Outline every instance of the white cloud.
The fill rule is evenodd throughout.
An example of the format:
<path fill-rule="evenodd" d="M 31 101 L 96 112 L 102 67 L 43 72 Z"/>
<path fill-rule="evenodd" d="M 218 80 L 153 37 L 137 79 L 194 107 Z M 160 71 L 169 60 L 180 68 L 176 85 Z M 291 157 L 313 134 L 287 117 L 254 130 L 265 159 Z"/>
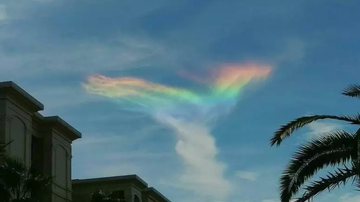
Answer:
<path fill-rule="evenodd" d="M 262 202 L 278 202 L 280 200 L 270 199 L 266 199 L 262 200 Z"/>
<path fill-rule="evenodd" d="M 215 141 L 206 125 L 202 123 L 198 123 L 191 121 L 190 122 L 177 119 L 173 117 L 160 115 L 161 116 L 157 116 L 158 120 L 171 128 L 176 132 L 178 140 L 176 146 L 176 151 L 182 159 L 185 167 L 184 171 L 180 176 L 178 186 L 193 192 L 202 197 L 203 201 L 215 202 L 222 201 L 226 201 L 226 200 L 231 192 L 231 183 L 224 177 L 225 165 L 217 159 L 218 150 L 215 144 Z"/>
<path fill-rule="evenodd" d="M 300 61 L 305 57 L 306 51 L 306 45 L 304 41 L 298 38 L 291 38 L 286 41 L 285 46 L 283 49 L 283 51 L 273 57 L 273 59 L 276 63 L 293 62 Z"/>
<path fill-rule="evenodd" d="M 85 166 L 86 170 L 82 169 L 83 171 L 75 176 L 80 176 L 81 178 L 88 177 L 100 177 L 133 174 L 137 174 L 143 177 L 145 176 L 149 176 L 153 179 L 150 183 L 154 183 L 158 180 L 162 179 L 163 177 L 167 177 L 163 172 L 163 170 L 159 170 L 158 164 L 153 164 L 153 162 L 168 162 L 166 163 L 162 163 L 162 168 L 170 167 L 166 164 L 172 161 L 171 160 L 174 156 L 168 153 L 162 152 L 154 152 L 142 150 L 135 151 L 131 151 L 125 150 L 121 151 L 106 150 L 103 145 L 102 147 L 98 148 L 97 152 L 86 158 L 80 159 L 75 159 L 79 162 L 77 164 L 81 163 L 82 165 L 75 166 L 79 168 L 84 168 L 83 164 L 84 165 L 94 165 L 90 168 Z M 98 159 L 96 164 L 94 164 L 94 158 Z M 98 151 L 102 149 L 105 151 Z M 96 148 L 92 149 L 95 150 Z"/>
<path fill-rule="evenodd" d="M 120 162 L 117 162 L 97 164 L 93 164 L 91 167 L 87 167 L 87 169 L 82 172 L 81 178 L 93 178 L 102 177 L 117 176 L 124 175 L 137 174 L 142 172 L 142 170 L 140 166 L 139 168 L 139 164 L 135 164 L 134 162 L 124 161 Z"/>
<path fill-rule="evenodd" d="M 6 7 L 5 5 L 1 5 L 0 3 L 0 22 L 5 21 L 8 17 Z"/>
<path fill-rule="evenodd" d="M 108 147 L 111 145 L 115 145 L 120 148 L 124 148 L 130 145 L 139 144 L 146 142 L 150 138 L 156 138 L 156 136 L 163 128 L 158 125 L 152 125 L 144 125 L 137 130 L 131 132 L 131 138 L 129 138 L 127 134 L 125 135 L 110 133 L 112 134 L 107 134 L 102 131 L 97 134 L 93 134 L 87 133 L 86 138 L 82 138 L 74 142 L 74 149 L 79 150 L 84 150 L 83 152 L 87 151 L 89 147 L 90 148 L 103 148 Z M 119 157 L 123 154 L 107 154 L 107 158 L 113 158 L 112 160 Z M 139 118 L 131 117 L 127 116 L 126 118 L 131 119 L 129 120 L 135 119 L 139 120 Z M 105 118 L 111 119 L 114 117 L 108 116 Z M 94 121 L 99 123 L 99 120 Z M 133 152 L 133 154 L 128 155 L 132 155 L 137 152 Z M 129 153 L 128 151 L 124 153 Z M 120 120 L 117 121 L 121 122 Z"/>
<path fill-rule="evenodd" d="M 307 134 L 309 139 L 322 137 L 322 136 L 326 135 L 331 132 L 334 132 L 343 128 L 343 126 L 337 123 L 320 121 L 318 122 L 314 122 L 309 124 L 308 127 L 310 130 L 311 131 Z"/>
<path fill-rule="evenodd" d="M 347 193 L 348 194 L 345 194 L 339 198 L 339 202 L 360 202 L 360 195 L 356 195 Z"/>
<path fill-rule="evenodd" d="M 137 174 L 142 177 L 146 176 L 150 176 L 152 180 L 151 184 L 155 183 L 155 182 L 166 175 L 159 169 L 158 164 L 154 164 L 153 162 L 162 162 L 162 168 L 166 167 L 168 163 L 172 165 L 175 154 L 170 152 L 165 152 L 161 150 L 154 151 L 146 148 L 139 148 L 138 145 L 146 145 L 149 139 L 153 139 L 155 135 L 158 135 L 159 126 L 155 125 L 154 126 L 144 127 L 139 130 L 131 131 L 131 139 L 128 134 L 115 134 L 117 133 L 107 134 L 101 131 L 97 134 L 91 134 L 87 133 L 85 137 L 74 142 L 73 147 L 73 160 L 74 176 L 77 178 L 82 178 L 108 176 L 116 175 Z M 89 153 L 90 151 L 91 155 L 78 155 L 80 154 Z M 91 168 L 86 165 L 92 165 Z"/>
<path fill-rule="evenodd" d="M 83 139 L 78 140 L 75 142 L 74 143 L 76 149 L 79 150 L 83 149 L 86 150 L 90 147 L 94 148 L 95 147 L 103 147 L 111 143 L 114 144 L 119 144 L 119 146 L 125 145 L 127 144 L 134 143 L 133 139 L 129 140 L 129 138 L 122 136 L 116 135 L 118 136 L 112 135 L 107 135 L 109 136 L 102 134 L 102 136 L 101 137 L 89 136 L 89 134 L 87 134 L 87 137 Z"/>
<path fill-rule="evenodd" d="M 20 84 L 18 81 L 27 81 L 26 86 L 37 90 L 31 93 L 47 106 L 47 112 L 50 112 L 76 105 L 80 105 L 98 98 L 91 97 L 83 92 L 80 82 L 76 83 L 67 83 L 69 76 L 80 76 L 83 81 L 87 75 L 96 74 L 111 71 L 119 74 L 124 70 L 140 68 L 161 68 L 166 60 L 172 60 L 172 53 L 160 44 L 151 40 L 140 37 L 119 34 L 117 38 L 112 39 L 112 43 L 96 41 L 76 41 L 72 43 L 67 42 L 63 43 L 49 45 L 40 41 L 38 42 L 15 28 L 10 30 L 4 28 L 0 30 L 0 51 L 1 71 L 7 74 L 0 74 L 0 80 L 13 80 Z M 58 81 L 59 76 L 65 79 L 61 82 L 56 82 L 50 86 L 43 83 L 50 83 L 52 78 Z M 21 51 L 22 43 L 33 51 Z M 2 14 L 5 7 L 0 5 L 0 23 L 2 18 Z M 3 44 L 12 44 L 14 51 L 9 51 L 7 46 Z M 33 88 L 32 84 L 37 84 L 36 88 Z M 29 81 L 37 79 L 35 83 Z M 60 98 L 72 98 L 70 99 L 58 99 Z"/>
<path fill-rule="evenodd" d="M 237 171 L 235 175 L 237 175 L 235 176 L 243 180 L 251 181 L 253 182 L 257 180 L 259 175 L 258 173 L 250 171 L 244 171 L 241 170 Z"/>
<path fill-rule="evenodd" d="M 167 62 L 171 64 L 174 57 L 171 51 L 167 49 L 159 43 L 146 38 L 119 34 L 109 42 L 107 41 L 69 41 L 47 44 L 33 36 L 31 32 L 24 36 L 22 31 L 16 28 L 10 29 L 5 28 L 0 31 L 0 59 L 2 62 L 1 70 L 7 72 L 6 78 L 13 78 L 18 79 L 35 77 L 41 75 L 48 74 L 48 76 L 57 75 L 67 75 L 76 74 L 89 75 L 109 71 L 118 71 L 137 68 L 147 68 L 145 67 L 157 68 L 162 67 Z M 9 51 L 7 47 L 1 44 L 13 43 L 16 51 Z M 32 49 L 32 51 L 22 51 L 22 46 Z M 1 19 L 1 6 L 0 8 L 0 21 Z"/>

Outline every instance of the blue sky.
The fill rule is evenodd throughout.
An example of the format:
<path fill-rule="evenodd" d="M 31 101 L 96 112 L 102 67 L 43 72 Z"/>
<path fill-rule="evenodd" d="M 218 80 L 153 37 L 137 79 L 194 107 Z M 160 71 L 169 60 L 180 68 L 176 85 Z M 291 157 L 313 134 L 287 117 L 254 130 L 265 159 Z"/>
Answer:
<path fill-rule="evenodd" d="M 360 70 L 360 26 L 358 22 L 360 2 L 354 0 L 344 1 L 259 1 L 216 1 L 212 0 L 202 1 L 158 1 L 80 0 L 76 1 L 54 0 L 0 0 L 0 79 L 14 81 L 45 104 L 44 115 L 59 115 L 83 133 L 83 138 L 73 143 L 73 178 L 84 178 L 129 174 L 136 173 L 175 202 L 193 202 L 210 201 L 206 193 L 211 189 L 191 188 L 180 182 L 179 178 L 187 166 L 175 151 L 177 140 L 173 130 L 144 113 L 129 110 L 104 98 L 88 94 L 82 86 L 90 75 L 100 74 L 112 77 L 133 76 L 168 85 L 195 88 L 187 83 L 177 79 L 177 72 L 188 72 L 200 74 L 223 64 L 254 62 L 273 66 L 271 76 L 258 85 L 249 85 L 229 113 L 217 119 L 209 128 L 218 153 L 214 161 L 223 167 L 222 180 L 231 185 L 231 190 L 216 192 L 224 202 L 278 202 L 278 178 L 296 146 L 319 133 L 337 128 L 353 128 L 332 122 L 323 122 L 307 127 L 279 148 L 270 148 L 269 139 L 279 126 L 299 116 L 313 114 L 355 114 L 359 101 L 341 96 L 341 90 L 350 84 L 357 83 Z M 315 201 L 353 202 L 360 201 L 358 193 L 350 186 L 331 193 L 320 195 Z"/>

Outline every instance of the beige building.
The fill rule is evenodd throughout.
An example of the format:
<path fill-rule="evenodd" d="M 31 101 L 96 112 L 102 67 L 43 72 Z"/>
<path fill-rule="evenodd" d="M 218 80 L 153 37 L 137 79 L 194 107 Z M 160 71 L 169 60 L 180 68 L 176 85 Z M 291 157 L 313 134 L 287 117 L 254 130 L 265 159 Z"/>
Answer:
<path fill-rule="evenodd" d="M 57 116 L 45 117 L 38 113 L 40 111 L 44 109 L 43 105 L 13 82 L 0 82 L 0 144 L 5 144 L 11 142 L 6 148 L 7 155 L 14 157 L 28 166 L 32 165 L 47 176 L 53 176 L 53 181 L 51 187 L 51 195 L 47 196 L 47 201 L 56 202 L 72 201 L 71 174 L 71 142 L 81 137 L 81 133 L 79 132 Z"/>
<path fill-rule="evenodd" d="M 6 144 L 12 142 L 6 148 L 6 154 L 17 159 L 22 162 L 28 167 L 32 166 L 43 173 L 44 175 L 52 177 L 51 192 L 45 199 L 46 202 L 68 202 L 72 201 L 73 193 L 71 177 L 71 166 L 72 150 L 71 145 L 73 141 L 81 137 L 81 133 L 57 116 L 45 117 L 39 113 L 45 106 L 13 82 L 0 82 L 0 144 Z M 105 178 L 82 180 L 73 180 L 74 187 L 82 193 L 86 192 L 87 187 L 92 191 L 92 186 L 103 187 L 104 191 L 123 191 L 126 202 L 131 202 L 139 199 L 140 202 L 156 202 L 169 201 L 158 192 L 152 188 L 147 188 L 146 183 L 136 176 L 122 176 L 113 178 Z M 109 182 L 112 186 L 104 185 Z M 73 196 L 78 196 L 76 191 Z M 80 202 L 87 202 L 84 199 Z M 113 179 L 117 182 L 113 184 Z"/>
<path fill-rule="evenodd" d="M 147 183 L 140 178 L 136 175 L 125 175 L 127 176 L 122 176 L 99 178 L 79 180 L 73 180 L 73 198 L 74 202 L 82 202 L 91 200 L 92 193 L 101 190 L 106 194 L 115 193 L 118 197 L 122 199 L 122 202 L 171 202 L 168 199 L 155 189 L 151 187 L 148 187 Z"/>

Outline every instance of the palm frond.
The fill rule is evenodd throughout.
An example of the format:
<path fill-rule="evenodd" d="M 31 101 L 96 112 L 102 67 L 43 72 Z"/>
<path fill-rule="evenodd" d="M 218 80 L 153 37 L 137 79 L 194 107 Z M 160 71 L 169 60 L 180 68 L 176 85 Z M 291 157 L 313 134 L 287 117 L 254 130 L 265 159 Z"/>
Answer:
<path fill-rule="evenodd" d="M 4 159 L 5 151 L 7 150 L 5 150 L 7 146 L 13 142 L 14 141 L 10 141 L 10 142 L 4 144 L 0 144 L 0 164 L 2 164 Z"/>
<path fill-rule="evenodd" d="M 356 159 L 357 155 L 357 143 L 353 134 L 350 134 L 344 131 L 340 131 L 336 132 L 330 133 L 328 136 L 311 141 L 305 145 L 300 147 L 290 162 L 281 179 L 281 197 L 282 201 L 288 201 L 295 194 L 296 194 L 300 187 L 319 170 L 327 166 L 342 164 L 352 159 Z"/>
<path fill-rule="evenodd" d="M 360 99 L 360 85 L 353 85 L 351 86 L 350 86 L 343 91 L 343 94 L 348 96 L 355 97 L 359 97 Z"/>
<path fill-rule="evenodd" d="M 50 178 L 42 176 L 42 175 L 32 170 L 27 168 L 24 164 L 15 159 L 9 157 L 5 157 L 4 161 L 0 164 L 0 197 L 9 197 L 13 201 L 20 200 L 18 199 L 25 200 L 38 201 L 43 195 L 47 190 L 49 184 L 50 186 Z"/>
<path fill-rule="evenodd" d="M 324 115 L 316 115 L 312 116 L 306 116 L 298 118 L 281 127 L 275 134 L 271 140 L 271 145 L 280 145 L 283 140 L 288 137 L 295 131 L 300 128 L 303 127 L 308 124 L 315 121 L 325 119 L 329 119 L 336 120 L 345 121 L 352 124 L 360 124 L 360 115 L 354 116 L 356 117 L 344 116 Z"/>
<path fill-rule="evenodd" d="M 331 190 L 338 187 L 343 184 L 345 184 L 348 180 L 349 179 L 357 175 L 357 166 L 353 165 L 353 167 L 352 168 L 348 168 L 346 167 L 341 169 L 337 169 L 334 173 L 330 173 L 325 177 L 320 178 L 320 180 L 314 182 L 310 185 L 306 187 L 306 191 L 301 198 L 299 198 L 294 202 L 304 202 L 309 200 L 321 192 L 327 189 Z"/>
<path fill-rule="evenodd" d="M 13 140 L 9 142 L 4 144 L 0 144 L 0 151 L 6 150 L 4 149 L 13 142 Z"/>

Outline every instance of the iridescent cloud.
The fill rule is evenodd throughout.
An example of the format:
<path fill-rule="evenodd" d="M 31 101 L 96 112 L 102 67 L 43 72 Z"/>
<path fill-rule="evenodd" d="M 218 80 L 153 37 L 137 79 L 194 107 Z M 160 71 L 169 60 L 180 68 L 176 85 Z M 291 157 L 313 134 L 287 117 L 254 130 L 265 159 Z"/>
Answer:
<path fill-rule="evenodd" d="M 140 78 L 132 77 L 126 77 L 112 78 L 100 75 L 90 76 L 84 87 L 90 93 L 106 97 L 111 99 L 120 103 L 122 107 L 147 113 L 160 123 L 172 129 L 176 135 L 177 139 L 175 150 L 184 163 L 184 172 L 180 175 L 176 184 L 181 187 L 197 193 L 206 201 L 212 202 L 225 201 L 231 192 L 232 185 L 229 180 L 225 178 L 226 165 L 217 159 L 218 148 L 216 146 L 215 140 L 211 133 L 210 121 L 214 117 L 216 118 L 232 108 L 247 85 L 254 80 L 261 80 L 267 78 L 271 72 L 270 66 L 253 64 L 235 65 L 225 65 L 211 72 L 207 75 L 199 77 L 198 75 L 182 74 L 194 82 L 203 85 L 203 90 L 196 91 L 185 88 L 173 87 L 148 81 Z"/>
<path fill-rule="evenodd" d="M 246 85 L 254 79 L 265 79 L 270 74 L 271 70 L 270 66 L 253 64 L 247 64 L 245 65 L 230 65 L 224 66 L 214 71 L 213 75 L 208 75 L 208 86 L 205 85 L 204 92 L 195 92 L 188 89 L 169 86 L 155 83 L 135 77 L 126 77 L 112 78 L 100 75 L 90 76 L 86 85 L 85 86 L 86 90 L 90 93 L 101 95 L 106 97 L 119 99 L 140 105 L 148 109 L 156 110 L 160 108 L 173 107 L 184 104 L 187 105 L 210 106 L 221 104 L 225 102 L 236 100 Z"/>

